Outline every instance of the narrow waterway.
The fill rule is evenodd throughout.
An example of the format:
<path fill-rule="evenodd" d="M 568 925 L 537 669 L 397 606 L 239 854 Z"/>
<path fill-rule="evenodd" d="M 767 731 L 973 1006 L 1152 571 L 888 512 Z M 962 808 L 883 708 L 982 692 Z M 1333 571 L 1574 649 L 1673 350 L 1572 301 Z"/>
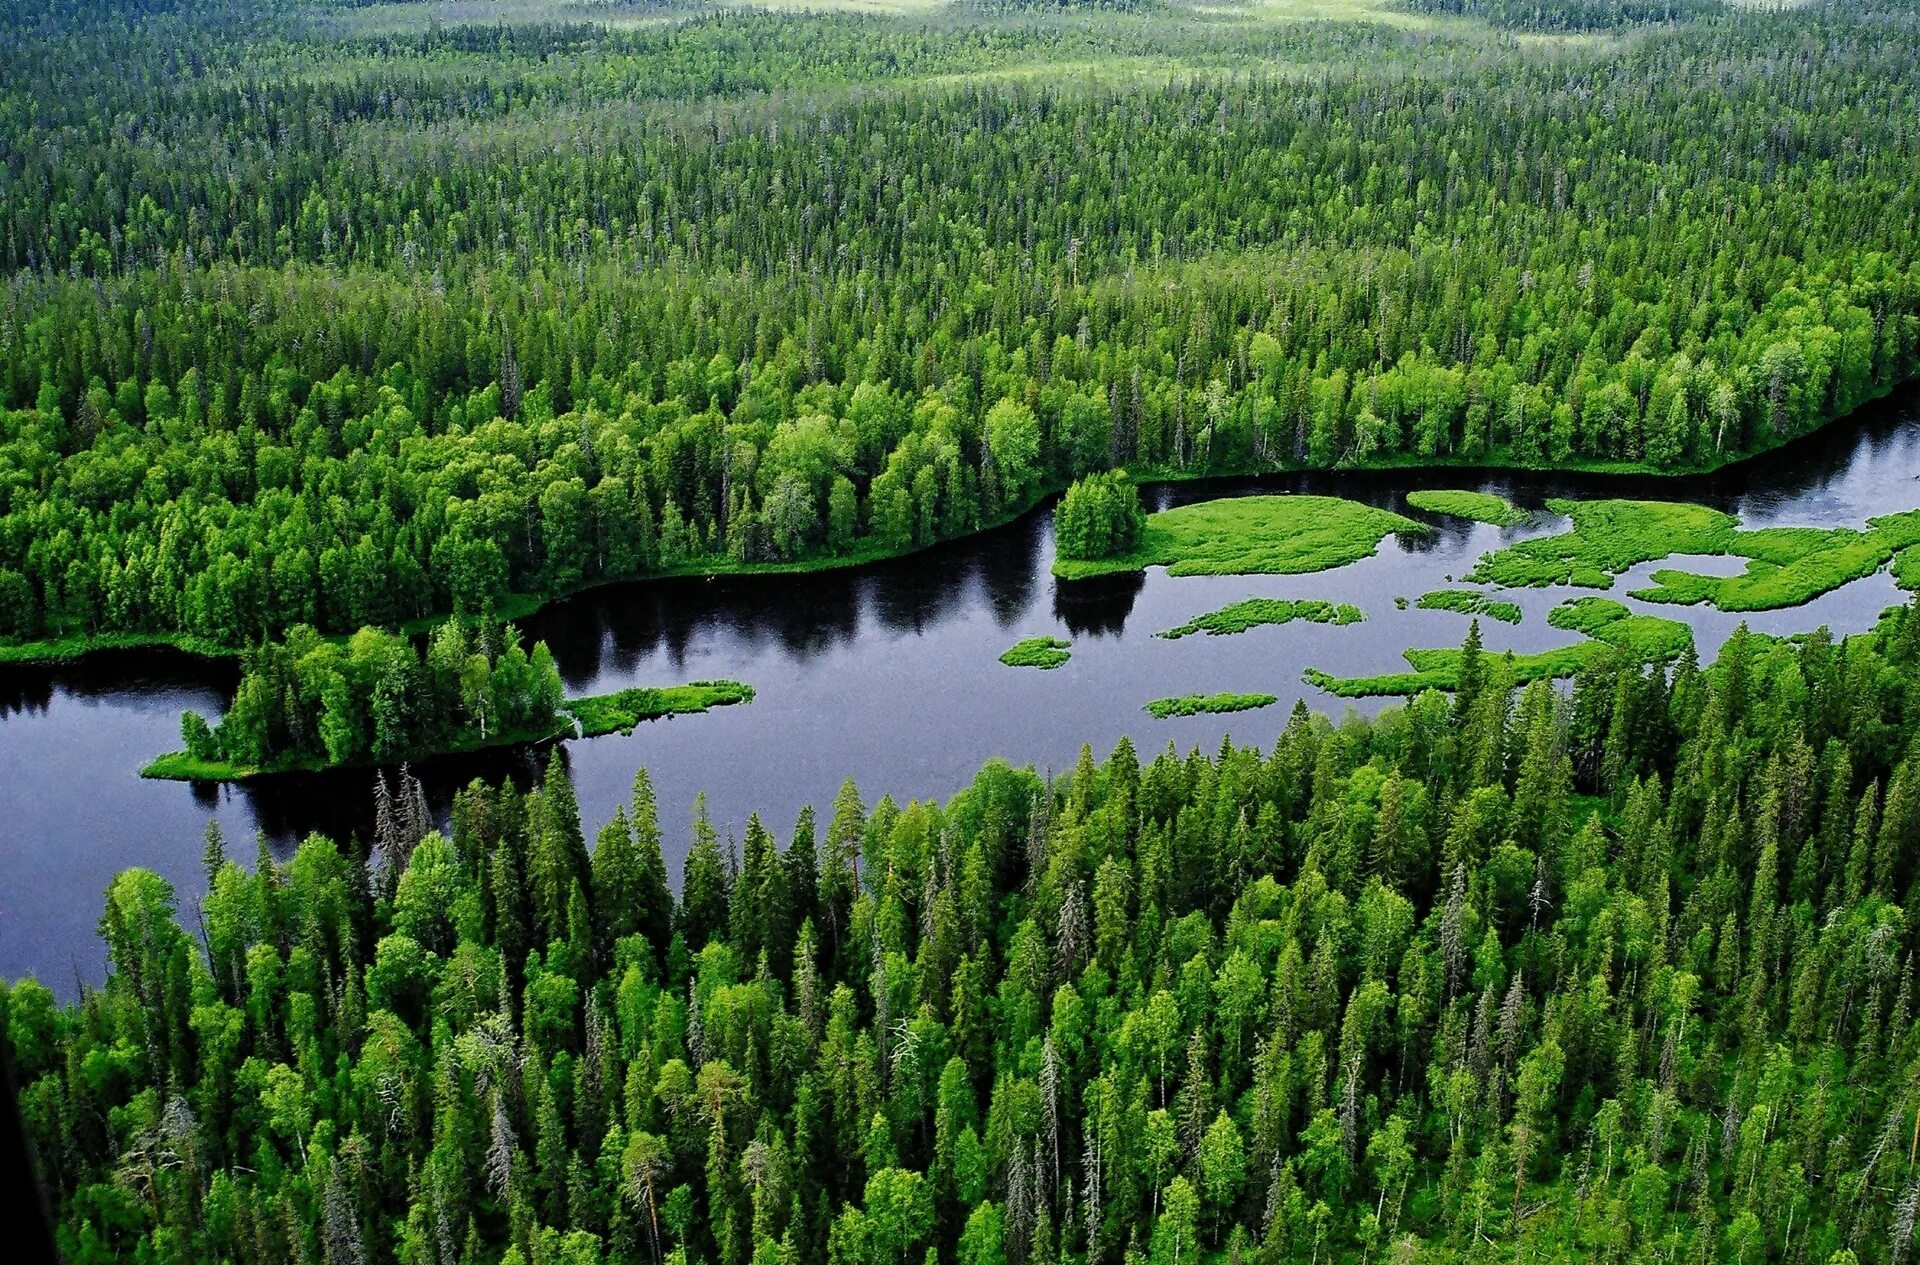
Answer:
<path fill-rule="evenodd" d="M 737 835 L 754 811 L 783 839 L 805 803 L 825 811 L 844 778 L 855 777 L 866 799 L 950 796 L 991 756 L 1058 769 L 1072 765 L 1083 741 L 1103 755 L 1125 734 L 1143 751 L 1274 740 L 1295 698 L 1336 714 L 1349 706 L 1301 682 L 1309 665 L 1347 676 L 1401 670 L 1406 647 L 1458 645 L 1468 622 L 1457 614 L 1395 607 L 1468 572 L 1483 553 L 1517 537 L 1562 529 L 1559 519 L 1508 531 L 1409 511 L 1405 494 L 1426 487 L 1478 487 L 1535 509 L 1552 496 L 1623 496 L 1700 501 L 1739 515 L 1747 524 L 1860 525 L 1877 514 L 1920 507 L 1920 408 L 1907 396 L 1772 455 L 1708 477 L 1668 479 L 1460 472 L 1317 473 L 1160 486 L 1148 494 L 1156 507 L 1257 491 L 1314 492 L 1358 499 L 1434 523 L 1430 536 L 1387 539 L 1374 558 L 1315 576 L 1170 578 L 1163 572 L 1065 584 L 1052 579 L 1050 515 L 1043 509 L 1003 529 L 890 563 L 819 575 L 642 583 L 603 589 L 551 607 L 522 624 L 531 638 L 549 642 L 573 695 L 723 676 L 755 686 L 753 704 L 641 725 L 635 733 L 563 745 L 590 836 L 627 797 L 636 767 L 652 772 L 675 873 L 695 795 L 704 790 L 717 825 Z M 364 770 L 219 788 L 140 780 L 137 770 L 156 753 L 176 748 L 181 710 L 218 714 L 236 670 L 172 655 L 127 653 L 58 669 L 0 669 L 0 979 L 32 974 L 68 995 L 105 972 L 97 931 L 103 890 L 118 869 L 147 865 L 176 883 L 189 922 L 203 884 L 200 843 L 209 820 L 218 820 L 233 852 L 251 858 L 258 835 L 283 858 L 312 831 L 341 837 L 370 828 L 372 775 Z M 1368 614 L 1366 623 L 1336 628 L 1299 622 L 1228 637 L 1157 638 L 1154 634 L 1251 595 L 1352 601 Z M 1852 583 L 1802 608 L 1745 617 L 1762 631 L 1863 630 L 1901 596 L 1885 573 Z M 1663 562 L 1628 573 L 1610 595 L 1636 608 L 1691 622 L 1706 660 L 1742 620 L 1705 608 L 1651 607 L 1624 597 L 1649 572 L 1665 565 L 1726 574 L 1745 564 L 1720 558 Z M 507 752 L 430 762 L 419 771 L 436 813 L 472 777 L 531 776 L 544 753 Z M 1519 626 L 1482 622 L 1488 647 L 1529 651 L 1578 640 L 1545 622 L 1567 589 L 1507 592 L 1527 613 Z M 1141 709 L 1155 697 L 1221 691 L 1274 693 L 1281 701 L 1261 711 L 1157 721 Z M 1044 634 L 1072 639 L 1072 661 L 1054 672 L 1006 668 L 997 657 L 1018 638 Z"/>

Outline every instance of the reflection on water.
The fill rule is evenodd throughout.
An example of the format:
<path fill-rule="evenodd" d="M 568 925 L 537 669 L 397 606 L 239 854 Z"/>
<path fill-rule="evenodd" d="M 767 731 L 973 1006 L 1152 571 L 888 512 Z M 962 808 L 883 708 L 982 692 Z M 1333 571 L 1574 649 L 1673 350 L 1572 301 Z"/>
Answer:
<path fill-rule="evenodd" d="M 1682 479 L 1452 470 L 1317 473 L 1159 485 L 1147 491 L 1154 508 L 1262 490 L 1348 496 L 1432 523 L 1432 534 L 1386 540 L 1377 556 L 1321 576 L 1169 578 L 1163 571 L 1063 584 L 1053 581 L 1049 514 L 1043 511 L 987 535 L 871 567 L 809 575 L 680 580 L 603 588 L 549 608 L 523 624 L 531 637 L 548 641 L 572 693 L 726 676 L 755 686 L 756 702 L 561 747 L 591 835 L 628 796 L 636 766 L 653 775 L 670 850 L 682 849 L 694 794 L 706 791 L 717 824 L 738 834 L 756 810 L 781 837 L 804 803 L 823 807 L 850 774 L 870 800 L 951 795 L 992 755 L 1059 769 L 1072 764 L 1083 740 L 1103 754 L 1124 734 L 1146 753 L 1165 747 L 1273 741 L 1294 698 L 1331 711 L 1346 706 L 1300 683 L 1307 665 L 1349 675 L 1399 670 L 1405 647 L 1458 644 L 1467 622 L 1455 614 L 1395 607 L 1468 572 L 1482 553 L 1518 536 L 1557 528 L 1551 519 L 1514 531 L 1409 511 L 1404 495 L 1419 488 L 1477 487 L 1538 510 L 1552 497 L 1620 496 L 1699 500 L 1754 524 L 1860 525 L 1872 515 L 1920 506 L 1920 417 L 1910 404 L 1880 408 L 1801 444 L 1716 475 Z M 32 973 L 67 992 L 105 967 L 95 934 L 104 886 L 124 866 L 147 865 L 174 881 L 188 910 L 201 888 L 201 834 L 216 820 L 235 855 L 252 856 L 256 834 L 280 857 L 311 832 L 363 839 L 370 830 L 370 771 L 305 775 L 232 788 L 141 781 L 136 772 L 154 754 L 177 747 L 180 711 L 217 712 L 234 685 L 234 666 L 131 653 L 57 669 L 0 669 L 0 978 Z M 1245 596 L 1324 597 L 1361 605 L 1369 621 L 1345 628 L 1299 623 L 1227 637 L 1154 638 L 1155 633 Z M 1762 631 L 1861 630 L 1901 596 L 1884 574 L 1851 584 L 1801 609 L 1744 617 Z M 416 769 L 437 812 L 472 778 L 536 778 L 550 751 L 516 750 L 427 761 Z M 1155 722 L 1141 708 L 1154 697 L 1221 690 L 1273 692 L 1281 703 L 1263 711 Z M 1483 627 L 1490 648 L 1530 651 L 1575 640 L 1545 622 L 1566 589 L 1509 593 L 1527 612 L 1522 624 Z M 1072 661 L 1055 672 L 1006 669 L 996 659 L 1017 638 L 1047 634 L 1073 639 Z M 1743 618 L 1695 608 L 1650 608 L 1691 622 L 1707 658 Z M 1623 597 L 1667 562 L 1634 569 L 1611 594 Z M 1693 569 L 1726 572 L 1728 559 L 1703 559 Z"/>

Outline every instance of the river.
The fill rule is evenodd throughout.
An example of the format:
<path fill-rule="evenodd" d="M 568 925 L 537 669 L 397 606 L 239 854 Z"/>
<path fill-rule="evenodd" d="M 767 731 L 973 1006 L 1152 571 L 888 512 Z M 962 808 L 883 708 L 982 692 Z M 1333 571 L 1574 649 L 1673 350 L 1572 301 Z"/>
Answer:
<path fill-rule="evenodd" d="M 651 771 L 675 879 L 695 795 L 704 790 L 717 826 L 737 836 L 755 810 L 782 840 L 805 803 L 825 814 L 841 781 L 853 776 L 867 801 L 951 796 L 990 757 L 1064 770 L 1085 741 L 1102 757 L 1125 734 L 1142 751 L 1274 740 L 1295 698 L 1336 714 L 1349 706 L 1301 682 L 1308 665 L 1349 676 L 1401 670 L 1405 647 L 1458 645 L 1468 625 L 1458 614 L 1395 607 L 1468 572 L 1483 553 L 1519 536 L 1561 530 L 1563 519 L 1507 530 L 1409 511 L 1405 494 L 1424 487 L 1476 487 L 1536 509 L 1550 496 L 1621 496 L 1700 501 L 1739 515 L 1747 525 L 1861 525 L 1870 516 L 1920 506 L 1920 405 L 1910 393 L 1777 452 L 1709 476 L 1675 478 L 1448 471 L 1307 473 L 1162 485 L 1147 490 L 1151 508 L 1251 492 L 1299 491 L 1351 497 L 1434 523 L 1431 536 L 1387 539 L 1373 559 L 1310 576 L 1170 578 L 1163 572 L 1062 584 L 1051 577 L 1050 511 L 1042 508 L 1008 527 L 892 562 L 815 575 L 656 582 L 602 588 L 547 608 L 521 625 L 552 648 L 572 695 L 721 676 L 755 686 L 754 703 L 644 724 L 634 732 L 563 745 L 590 838 L 628 796 L 636 767 Z M 372 774 L 364 770 L 216 787 L 141 780 L 137 770 L 155 754 L 177 748 L 180 711 L 220 712 L 238 671 L 173 654 L 127 653 L 60 668 L 0 668 L 0 980 L 33 974 L 67 997 L 105 974 L 98 928 L 103 891 L 117 870 L 146 865 L 175 883 L 189 926 L 202 889 L 202 838 L 209 819 L 219 821 L 233 853 L 250 862 L 258 836 L 281 858 L 313 831 L 340 837 L 370 829 Z M 1153 634 L 1246 596 L 1313 597 L 1356 603 L 1369 619 L 1343 628 L 1300 622 L 1224 637 L 1157 638 Z M 1882 572 L 1795 609 L 1745 617 L 1760 631 L 1863 630 L 1902 595 Z M 453 789 L 475 777 L 531 776 L 544 753 L 504 752 L 430 762 L 419 769 L 432 808 L 444 818 Z M 1720 558 L 1658 562 L 1626 574 L 1609 596 L 1692 625 L 1705 661 L 1741 620 L 1706 608 L 1653 607 L 1624 597 L 1651 570 L 1674 565 L 1726 575 L 1745 564 Z M 1487 647 L 1531 651 L 1578 640 L 1545 622 L 1568 589 L 1508 591 L 1527 613 L 1520 626 L 1482 622 Z M 1224 691 L 1273 693 L 1281 701 L 1261 711 L 1157 721 L 1141 709 L 1155 697 Z M 1041 633 L 1073 639 L 1071 662 L 1053 672 L 1003 667 L 997 657 L 1016 640 Z"/>

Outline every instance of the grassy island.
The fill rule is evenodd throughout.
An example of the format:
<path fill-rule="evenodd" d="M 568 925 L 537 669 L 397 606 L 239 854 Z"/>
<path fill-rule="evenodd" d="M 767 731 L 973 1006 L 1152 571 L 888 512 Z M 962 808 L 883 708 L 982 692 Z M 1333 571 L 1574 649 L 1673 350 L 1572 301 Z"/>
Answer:
<path fill-rule="evenodd" d="M 1374 555 L 1382 538 L 1399 531 L 1424 532 L 1427 528 L 1398 514 L 1340 498 L 1304 495 L 1261 495 L 1200 502 L 1148 515 L 1138 545 L 1131 551 L 1108 558 L 1085 560 L 1059 559 L 1052 567 L 1056 575 L 1072 579 L 1164 565 L 1175 576 L 1270 574 L 1306 574 L 1335 568 Z"/>
<path fill-rule="evenodd" d="M 1920 541 L 1920 509 L 1869 519 L 1867 529 L 1796 527 L 1742 529 L 1735 517 L 1701 505 L 1624 500 L 1554 501 L 1548 507 L 1572 520 L 1571 531 L 1517 542 L 1483 557 L 1468 579 L 1517 587 L 1561 584 L 1609 590 L 1620 573 L 1640 564 L 1678 555 L 1734 556 L 1749 560 L 1744 572 L 1722 578 L 1674 569 L 1655 571 L 1652 584 L 1631 594 L 1646 601 L 1679 604 L 1708 603 L 1723 611 L 1746 612 L 1793 608 L 1893 563 L 1896 580 L 1910 586 L 1920 579 L 1920 566 L 1903 556 Z"/>
<path fill-rule="evenodd" d="M 1037 636 L 1021 640 L 1000 655 L 998 661 L 1007 666 L 1049 670 L 1059 668 L 1070 660 L 1071 641 L 1049 636 Z"/>
<path fill-rule="evenodd" d="M 1504 528 L 1523 525 L 1531 521 L 1532 515 L 1520 509 L 1504 498 L 1492 494 L 1460 490 L 1426 490 L 1409 493 L 1406 499 L 1411 507 L 1427 512 L 1468 519 Z"/>
<path fill-rule="evenodd" d="M 589 738 L 612 733 L 630 734 L 640 722 L 665 717 L 704 713 L 714 708 L 751 702 L 755 695 L 753 687 L 729 680 L 711 680 L 664 687 L 634 687 L 611 694 L 568 700 L 566 710 L 579 724 L 579 736 Z"/>
<path fill-rule="evenodd" d="M 1155 634 L 1164 639 L 1175 640 L 1198 633 L 1214 636 L 1235 635 L 1260 626 L 1283 625 L 1296 620 L 1331 625 L 1345 625 L 1364 621 L 1365 615 L 1356 605 L 1313 599 L 1250 598 L 1202 615 L 1179 626 Z"/>
<path fill-rule="evenodd" d="M 1262 693 L 1221 693 L 1210 695 L 1190 695 L 1154 700 L 1144 707 L 1156 720 L 1210 714 L 1224 714 L 1267 707 L 1278 701 L 1275 695 Z"/>
<path fill-rule="evenodd" d="M 1340 677 L 1312 667 L 1304 673 L 1304 680 L 1329 693 L 1344 698 L 1415 695 L 1429 689 L 1454 692 L 1477 662 L 1496 657 L 1515 684 L 1573 676 L 1589 664 L 1620 651 L 1637 663 L 1666 661 L 1680 656 L 1692 645 L 1692 630 L 1682 622 L 1633 613 L 1618 602 L 1596 596 L 1575 599 L 1551 611 L 1547 620 L 1555 627 L 1583 633 L 1587 640 L 1538 652 L 1492 654 L 1481 649 L 1477 620 L 1464 647 L 1416 648 L 1403 652 L 1411 671 L 1360 677 Z"/>
<path fill-rule="evenodd" d="M 1428 592 L 1420 597 L 1415 604 L 1419 609 L 1448 611 L 1478 617 L 1484 617 L 1508 624 L 1519 624 L 1523 617 L 1523 611 L 1515 602 L 1494 599 L 1483 593 L 1460 589 L 1444 589 Z"/>

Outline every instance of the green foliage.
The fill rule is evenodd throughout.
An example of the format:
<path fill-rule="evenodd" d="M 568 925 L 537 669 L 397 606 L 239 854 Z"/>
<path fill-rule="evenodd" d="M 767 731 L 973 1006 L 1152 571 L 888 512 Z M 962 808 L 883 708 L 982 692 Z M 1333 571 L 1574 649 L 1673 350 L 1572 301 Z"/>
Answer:
<path fill-rule="evenodd" d="M 1046 670 L 1061 667 L 1070 660 L 1071 641 L 1049 636 L 1039 636 L 1022 639 L 1000 656 L 1000 663 L 1010 667 L 1028 667 Z"/>
<path fill-rule="evenodd" d="M 1078 478 L 1064 495 L 1054 514 L 1056 552 L 1060 558 L 1078 561 L 1097 560 L 1128 554 L 1138 547 L 1147 517 L 1134 487 L 1125 471 L 1117 471 Z"/>
<path fill-rule="evenodd" d="M 1202 615 L 1180 626 L 1158 633 L 1160 637 L 1172 640 L 1199 633 L 1213 636 L 1238 634 L 1260 626 L 1285 624 L 1297 619 L 1322 624 L 1345 625 L 1364 621 L 1365 615 L 1356 605 L 1313 599 L 1297 599 L 1249 598 Z"/>
<path fill-rule="evenodd" d="M 1776 1257 L 1894 1261 L 1920 1034 L 1903 963 L 1920 947 L 1901 900 L 1920 877 L 1920 609 L 1904 608 L 1844 646 L 1819 633 L 1791 643 L 1735 633 L 1715 666 L 1646 670 L 1620 655 L 1586 664 L 1566 698 L 1543 682 L 1516 689 L 1510 661 L 1460 650 L 1458 692 L 1336 724 L 1300 709 L 1272 745 L 1139 758 L 1129 743 L 1051 779 L 994 761 L 947 804 L 839 797 L 823 839 L 805 814 L 785 852 L 753 817 L 734 863 L 697 807 L 678 904 L 667 891 L 648 779 L 587 851 L 561 764 L 525 791 L 476 783 L 455 798 L 449 829 L 395 850 L 417 818 L 386 830 L 383 865 L 317 837 L 248 871 L 209 845 L 210 883 L 189 936 L 173 888 L 148 870 L 127 870 L 105 895 L 106 984 L 64 1006 L 32 980 L 0 989 L 0 1036 L 70 1260 L 408 1260 L 964 1262 L 1114 1259 L 1132 1242 L 1146 1261 L 1361 1259 L 1371 1246 L 1488 1260 Z M 1623 622 L 1611 602 L 1589 598 L 1560 621 L 1596 630 Z"/>
<path fill-rule="evenodd" d="M 185 751 L 161 756 L 141 771 L 144 777 L 194 780 L 236 780 L 261 774 L 369 763 L 397 763 L 414 757 L 545 739 L 567 731 L 560 716 L 564 685 L 544 642 L 526 652 L 513 625 L 485 625 L 472 635 L 460 621 L 445 621 L 423 649 L 401 636 L 366 627 L 343 642 L 322 638 L 311 629 L 297 625 L 283 643 L 266 643 L 247 654 L 232 704 L 216 727 L 190 711 L 181 718 Z"/>
<path fill-rule="evenodd" d="M 1750 559 L 1744 573 L 1729 577 L 1713 577 L 1675 570 L 1661 570 L 1652 574 L 1653 585 L 1631 594 L 1642 600 L 1683 604 L 1706 602 L 1721 610 L 1743 612 L 1773 610 L 1802 605 L 1849 582 L 1878 572 L 1920 542 L 1920 510 L 1872 518 L 1865 533 L 1848 529 L 1779 528 L 1737 532 L 1725 552 Z M 1896 564 L 1896 580 L 1902 573 Z"/>
<path fill-rule="evenodd" d="M 578 723 L 581 737 L 592 737 L 615 732 L 630 733 L 640 722 L 667 716 L 703 713 L 713 708 L 750 702 L 756 694 L 752 687 L 733 681 L 713 680 L 663 687 L 634 687 L 611 694 L 567 700 L 566 709 Z"/>
<path fill-rule="evenodd" d="M 1099 560 L 1056 559 L 1053 570 L 1066 579 L 1165 565 L 1170 575 L 1302 574 L 1335 568 L 1373 555 L 1381 538 L 1398 531 L 1420 532 L 1427 529 L 1399 515 L 1340 498 L 1300 495 L 1219 498 L 1148 515 L 1138 547 L 1129 553 Z"/>
<path fill-rule="evenodd" d="M 1277 701 L 1274 695 L 1259 693 L 1220 693 L 1211 695 L 1191 695 L 1155 700 L 1147 704 L 1145 708 L 1156 720 L 1207 714 L 1221 714 L 1263 708 Z"/>
<path fill-rule="evenodd" d="M 1701 506 L 1678 503 L 1620 500 L 1551 500 L 1547 508 L 1572 520 L 1572 531 L 1520 541 L 1485 556 L 1468 579 L 1512 587 L 1537 587 L 1560 584 L 1602 589 L 1611 588 L 1615 575 L 1636 565 L 1676 554 L 1720 554 L 1728 551 L 1738 524 L 1732 516 Z"/>
<path fill-rule="evenodd" d="M 1423 594 L 1414 604 L 1421 609 L 1450 611 L 1477 617 L 1483 617 L 1510 624 L 1520 623 L 1524 615 L 1521 608 L 1513 602 L 1494 599 L 1481 592 L 1458 589 L 1441 589 Z"/>
<path fill-rule="evenodd" d="M 1551 625 L 1585 634 L 1590 640 L 1533 653 L 1507 653 L 1497 657 L 1498 668 L 1515 684 L 1570 677 L 1616 659 L 1630 664 L 1665 663 L 1692 651 L 1691 628 L 1682 622 L 1635 614 L 1612 600 L 1593 596 L 1570 600 L 1548 614 Z M 1485 670 L 1480 643 L 1477 618 L 1464 647 L 1418 648 L 1402 652 L 1413 671 L 1364 677 L 1338 677 L 1317 668 L 1307 668 L 1303 678 L 1334 696 L 1349 698 L 1414 695 L 1430 689 L 1451 692 L 1470 689 Z"/>
<path fill-rule="evenodd" d="M 1469 519 L 1504 528 L 1523 525 L 1531 521 L 1532 516 L 1505 499 L 1491 494 L 1466 491 L 1423 490 L 1409 493 L 1406 498 L 1409 505 L 1419 510 Z"/>
<path fill-rule="evenodd" d="M 0 203 L 0 519 L 0 643 L 34 657 L 129 635 L 237 650 L 305 623 L 331 635 L 489 610 L 516 614 L 583 585 L 657 574 L 811 567 L 894 554 L 1000 522 L 1075 479 L 1117 466 L 1156 476 L 1437 461 L 1674 470 L 1713 466 L 1800 435 L 1913 377 L 1920 334 L 1911 131 L 1920 40 L 1903 1 L 1718 15 L 1585 44 L 1507 40 L 1471 23 L 1393 25 L 1272 21 L 1267 9 L 999 18 L 967 8 L 928 17 L 660 12 L 640 22 L 537 21 L 539 0 L 503 21 L 367 35 L 280 4 L 80 5 L 62 1 L 0 43 L 0 160 L 17 195 Z M 1792 146 L 1753 144 L 1751 119 L 1778 119 Z M 1121 68 L 1096 78 L 1053 73 L 1068 65 Z M 1507 6 L 1548 16 L 1594 6 Z"/>
<path fill-rule="evenodd" d="M 1728 0 L 1406 0 L 1407 7 L 1419 13 L 1475 17 L 1501 28 L 1543 32 L 1582 32 L 1611 31 L 1639 24 L 1687 21 L 1724 13 Z"/>

